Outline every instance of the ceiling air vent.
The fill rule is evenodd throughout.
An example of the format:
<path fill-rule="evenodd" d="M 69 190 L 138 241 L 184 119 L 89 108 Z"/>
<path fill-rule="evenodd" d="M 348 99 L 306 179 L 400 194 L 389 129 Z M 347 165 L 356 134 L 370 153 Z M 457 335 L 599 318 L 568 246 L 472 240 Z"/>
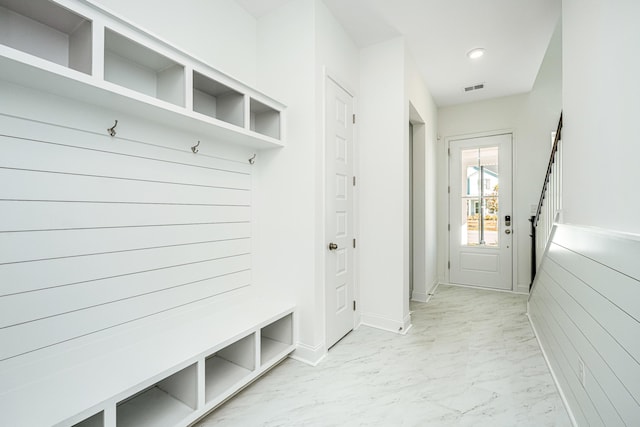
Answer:
<path fill-rule="evenodd" d="M 469 86 L 464 88 L 464 91 L 467 92 L 483 89 L 485 85 L 483 84 L 485 83 L 480 83 L 475 85 Z"/>

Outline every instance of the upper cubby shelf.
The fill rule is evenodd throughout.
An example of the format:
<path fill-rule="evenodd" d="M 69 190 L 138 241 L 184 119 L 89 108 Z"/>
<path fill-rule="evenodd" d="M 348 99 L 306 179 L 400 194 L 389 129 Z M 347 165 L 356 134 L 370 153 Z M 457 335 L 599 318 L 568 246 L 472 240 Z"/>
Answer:
<path fill-rule="evenodd" d="M 0 43 L 13 48 L 52 62 L 91 75 L 92 41 L 91 21 L 86 18 L 47 0 L 0 0 Z"/>
<path fill-rule="evenodd" d="M 285 144 L 281 130 L 284 117 L 284 105 L 209 66 L 85 0 L 0 0 L 0 79 L 12 83 L 141 117 L 195 133 L 203 134 L 202 138 L 261 148 L 281 147 Z"/>
<path fill-rule="evenodd" d="M 240 127 L 244 127 L 245 118 L 244 113 L 245 96 L 241 93 L 225 85 L 194 71 L 193 74 L 193 110 L 197 112 L 223 121 Z"/>
<path fill-rule="evenodd" d="M 109 29 L 105 29 L 104 77 L 105 80 L 161 100 L 180 106 L 185 107 L 185 67 L 166 57 Z"/>

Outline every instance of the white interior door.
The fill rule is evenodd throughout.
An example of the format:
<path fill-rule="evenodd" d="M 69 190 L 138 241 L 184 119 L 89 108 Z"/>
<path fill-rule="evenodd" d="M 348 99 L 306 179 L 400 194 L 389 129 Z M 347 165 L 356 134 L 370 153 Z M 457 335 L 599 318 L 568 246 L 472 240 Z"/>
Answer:
<path fill-rule="evenodd" d="M 504 134 L 485 137 L 455 140 L 450 141 L 450 275 L 449 281 L 452 283 L 512 290 L 512 222 L 512 159 L 511 154 L 512 134 Z"/>
<path fill-rule="evenodd" d="M 354 321 L 354 311 L 353 302 L 354 298 L 353 247 L 354 230 L 353 217 L 353 97 L 328 77 L 326 87 L 326 121 L 325 125 L 326 145 L 326 298 L 326 331 L 327 347 L 331 346 L 352 330 Z"/>

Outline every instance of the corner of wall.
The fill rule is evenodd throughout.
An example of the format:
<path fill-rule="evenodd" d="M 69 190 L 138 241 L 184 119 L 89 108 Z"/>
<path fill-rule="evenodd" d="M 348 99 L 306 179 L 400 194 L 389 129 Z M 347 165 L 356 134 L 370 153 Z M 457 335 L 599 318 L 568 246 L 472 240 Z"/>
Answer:
<path fill-rule="evenodd" d="M 298 342 L 296 345 L 296 349 L 293 354 L 288 357 L 311 366 L 316 366 L 325 358 L 327 354 L 327 350 L 324 344 L 322 344 L 315 346 L 311 346 Z"/>

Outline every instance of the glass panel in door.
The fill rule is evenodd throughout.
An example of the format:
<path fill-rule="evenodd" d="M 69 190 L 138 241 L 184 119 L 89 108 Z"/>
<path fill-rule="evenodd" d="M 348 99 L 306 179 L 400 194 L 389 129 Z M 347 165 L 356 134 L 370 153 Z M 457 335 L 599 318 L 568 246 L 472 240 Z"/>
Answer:
<path fill-rule="evenodd" d="M 482 246 L 499 247 L 499 228 L 498 224 L 499 212 L 499 146 L 461 150 L 462 192 L 461 190 L 462 215 L 461 246 Z"/>

